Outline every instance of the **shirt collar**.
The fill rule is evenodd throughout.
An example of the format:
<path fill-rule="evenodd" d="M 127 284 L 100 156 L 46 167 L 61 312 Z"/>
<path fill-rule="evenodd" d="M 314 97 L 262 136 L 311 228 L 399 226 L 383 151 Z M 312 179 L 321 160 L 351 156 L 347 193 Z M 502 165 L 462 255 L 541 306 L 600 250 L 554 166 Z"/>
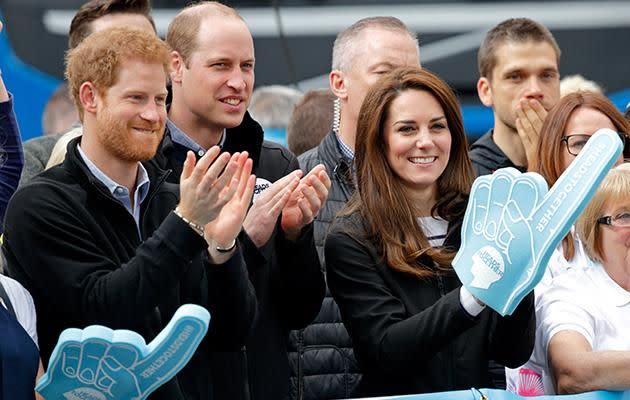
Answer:
<path fill-rule="evenodd" d="M 169 118 L 166 123 L 169 130 L 172 141 L 181 145 L 191 150 L 200 157 L 204 155 L 207 149 L 205 149 L 191 138 L 182 130 L 175 125 Z M 224 129 L 218 144 L 218 146 L 222 148 L 225 142 L 226 133 Z"/>
<path fill-rule="evenodd" d="M 354 158 L 354 151 L 348 146 L 344 143 L 339 134 L 335 133 L 335 136 L 337 140 L 342 155 L 351 160 L 355 159 Z"/>
<path fill-rule="evenodd" d="M 129 198 L 129 193 L 126 187 L 117 183 L 108 176 L 93 163 L 82 150 L 79 144 L 76 145 L 80 156 L 90 171 L 98 180 L 104 184 L 112 196 L 120 200 L 122 196 Z M 146 168 L 138 161 L 138 170 L 136 182 L 137 204 L 142 204 L 149 191 L 150 182 Z"/>

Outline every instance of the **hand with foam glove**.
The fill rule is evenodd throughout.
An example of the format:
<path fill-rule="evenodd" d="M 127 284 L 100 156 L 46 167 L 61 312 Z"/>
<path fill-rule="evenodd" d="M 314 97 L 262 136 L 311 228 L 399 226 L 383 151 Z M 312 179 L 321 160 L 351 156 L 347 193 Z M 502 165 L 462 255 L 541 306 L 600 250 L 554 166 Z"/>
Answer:
<path fill-rule="evenodd" d="M 476 298 L 504 316 L 512 314 L 520 302 L 542 279 L 550 256 L 590 200 L 594 192 L 622 152 L 623 146 L 617 133 L 609 129 L 600 129 L 592 137 L 578 156 L 549 191 L 543 177 L 535 173 L 522 174 L 513 168 L 500 169 L 491 175 L 479 177 L 474 181 L 462 227 L 462 244 L 453 262 L 454 268 L 463 284 Z"/>
<path fill-rule="evenodd" d="M 48 371 L 39 379 L 36 389 L 46 400 L 69 399 L 112 400 L 137 400 L 144 399 L 161 385 L 167 382 L 181 370 L 191 358 L 207 331 L 210 318 L 208 311 L 200 306 L 188 304 L 180 307 L 164 330 L 147 346 L 141 336 L 134 332 L 125 330 L 114 330 L 96 325 L 82 329 L 70 328 L 63 331 L 50 359 Z"/>

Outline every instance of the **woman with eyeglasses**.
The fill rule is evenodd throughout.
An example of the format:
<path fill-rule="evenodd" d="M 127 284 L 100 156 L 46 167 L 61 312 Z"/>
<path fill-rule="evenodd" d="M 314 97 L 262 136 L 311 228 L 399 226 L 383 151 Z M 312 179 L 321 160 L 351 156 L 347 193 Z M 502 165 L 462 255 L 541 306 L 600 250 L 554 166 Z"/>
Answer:
<path fill-rule="evenodd" d="M 588 140 L 598 129 L 607 128 L 617 131 L 624 144 L 624 150 L 616 165 L 623 163 L 625 159 L 630 161 L 630 139 L 627 135 L 630 131 L 630 124 L 608 98 L 599 93 L 582 91 L 569 94 L 562 98 L 550 112 L 546 118 L 540 133 L 540 139 L 537 153 L 539 157 L 535 165 L 534 170 L 542 175 L 551 187 L 577 156 Z M 573 234 L 569 233 L 556 253 L 551 259 L 547 274 L 543 283 L 550 284 L 550 278 L 582 263 L 582 252 L 579 244 Z"/>
<path fill-rule="evenodd" d="M 541 174 L 551 187 L 577 156 L 588 140 L 600 128 L 608 128 L 618 132 L 624 144 L 624 152 L 617 162 L 617 166 L 630 158 L 630 139 L 626 136 L 630 129 L 630 124 L 616 107 L 603 95 L 593 92 L 580 91 L 568 94 L 560 100 L 547 116 L 541 130 L 537 153 L 539 158 L 534 164 L 533 170 Z M 522 395 L 540 395 L 544 393 L 543 380 L 543 368 L 546 358 L 545 348 L 540 340 L 540 309 L 537 301 L 537 342 L 533 353 L 529 361 L 519 369 L 506 371 L 507 389 Z M 588 259 L 585 254 L 582 244 L 573 229 L 563 240 L 550 259 L 544 278 L 535 290 L 537 299 L 552 285 L 552 280 L 568 271 L 584 269 L 588 264 Z"/>
<path fill-rule="evenodd" d="M 553 285 L 537 299 L 538 316 L 541 320 L 540 338 L 547 353 L 544 366 L 545 388 L 548 393 L 578 393 L 596 390 L 630 390 L 630 341 L 629 337 L 630 317 L 630 169 L 618 167 L 610 172 L 578 220 L 576 230 L 584 245 L 588 263 L 587 268 L 562 275 L 554 279 Z"/>

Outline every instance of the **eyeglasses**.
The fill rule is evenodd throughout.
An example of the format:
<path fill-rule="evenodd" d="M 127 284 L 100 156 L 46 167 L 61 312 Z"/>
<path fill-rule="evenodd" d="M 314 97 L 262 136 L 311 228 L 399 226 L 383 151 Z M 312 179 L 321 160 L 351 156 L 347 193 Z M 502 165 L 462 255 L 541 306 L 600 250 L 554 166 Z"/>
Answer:
<path fill-rule="evenodd" d="M 597 219 L 597 223 L 601 224 L 618 227 L 630 227 L 630 212 L 623 212 L 614 216 L 604 216 Z"/>
<path fill-rule="evenodd" d="M 563 142 L 566 144 L 567 150 L 572 156 L 577 156 L 586 144 L 591 137 L 590 135 L 578 134 L 572 135 L 566 135 L 561 138 L 561 142 Z M 626 160 L 630 160 L 630 138 L 624 133 L 617 133 L 622 141 L 624 147 L 623 152 L 623 158 Z"/>

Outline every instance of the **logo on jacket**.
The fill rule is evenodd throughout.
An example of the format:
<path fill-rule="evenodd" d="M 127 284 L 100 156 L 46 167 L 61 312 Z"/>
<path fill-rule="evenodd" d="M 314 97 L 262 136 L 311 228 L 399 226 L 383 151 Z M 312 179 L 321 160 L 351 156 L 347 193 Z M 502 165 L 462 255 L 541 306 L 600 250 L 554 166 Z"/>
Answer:
<path fill-rule="evenodd" d="M 265 190 L 269 188 L 272 184 L 271 182 L 265 179 L 261 178 L 257 178 L 256 181 L 253 193 L 253 197 L 252 202 L 253 203 L 256 201 L 258 196 Z"/>

